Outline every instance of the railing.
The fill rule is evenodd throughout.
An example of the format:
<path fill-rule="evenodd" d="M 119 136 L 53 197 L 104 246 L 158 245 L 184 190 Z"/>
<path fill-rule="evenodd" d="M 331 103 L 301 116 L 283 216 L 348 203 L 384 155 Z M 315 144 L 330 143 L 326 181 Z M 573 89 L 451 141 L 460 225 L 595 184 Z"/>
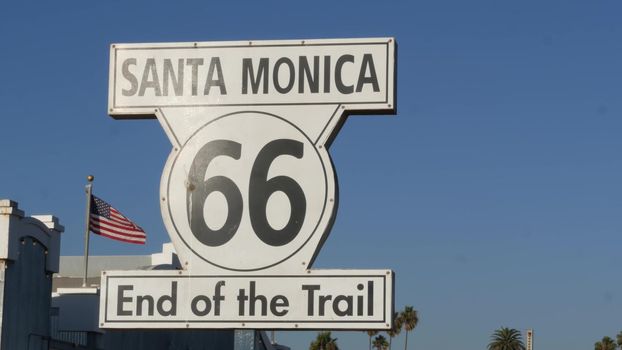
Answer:
<path fill-rule="evenodd" d="M 82 346 L 88 346 L 88 332 L 82 331 L 62 331 L 58 329 L 59 318 L 57 309 L 53 308 L 50 315 L 50 338 L 56 340 Z"/>

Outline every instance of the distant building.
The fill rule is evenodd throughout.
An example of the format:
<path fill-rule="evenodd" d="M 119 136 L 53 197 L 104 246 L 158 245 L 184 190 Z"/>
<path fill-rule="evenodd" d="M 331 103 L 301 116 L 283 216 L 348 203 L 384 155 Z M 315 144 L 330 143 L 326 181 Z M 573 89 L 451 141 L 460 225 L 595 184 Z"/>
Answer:
<path fill-rule="evenodd" d="M 100 287 L 101 272 L 105 270 L 164 270 L 181 269 L 180 263 L 174 251 L 174 247 L 171 243 L 163 244 L 162 252 L 149 255 L 139 256 L 89 256 L 89 268 L 87 282 L 87 287 Z M 56 292 L 58 288 L 78 288 L 82 287 L 84 271 L 84 256 L 60 256 L 59 272 L 54 275 L 52 290 Z"/>

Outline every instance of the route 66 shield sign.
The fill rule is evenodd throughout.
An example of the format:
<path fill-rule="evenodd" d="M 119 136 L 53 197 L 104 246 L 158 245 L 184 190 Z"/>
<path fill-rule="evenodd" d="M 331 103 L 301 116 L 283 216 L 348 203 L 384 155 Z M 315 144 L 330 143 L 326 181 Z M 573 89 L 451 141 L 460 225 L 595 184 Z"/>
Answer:
<path fill-rule="evenodd" d="M 336 177 L 327 148 L 349 114 L 395 113 L 395 41 L 390 38 L 328 40 L 176 43 L 168 44 L 116 44 L 111 47 L 109 114 L 117 119 L 157 118 L 174 146 L 164 168 L 160 189 L 161 211 L 165 225 L 182 263 L 190 270 L 220 273 L 300 273 L 310 268 L 335 219 L 338 198 Z"/>

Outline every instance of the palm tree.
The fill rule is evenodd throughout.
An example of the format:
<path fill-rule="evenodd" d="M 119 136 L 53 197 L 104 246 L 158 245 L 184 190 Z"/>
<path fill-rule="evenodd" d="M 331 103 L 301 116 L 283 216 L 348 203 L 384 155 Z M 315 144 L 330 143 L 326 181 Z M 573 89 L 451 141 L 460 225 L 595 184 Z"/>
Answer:
<path fill-rule="evenodd" d="M 488 345 L 488 350 L 525 350 L 525 346 L 523 342 L 521 333 L 518 330 L 505 327 L 500 327 L 502 328 L 496 330 L 491 337 L 491 341 Z"/>
<path fill-rule="evenodd" d="M 389 345 L 386 339 L 383 335 L 377 335 L 379 336 L 375 337 L 373 344 L 373 347 L 377 350 L 387 350 Z"/>
<path fill-rule="evenodd" d="M 400 314 L 400 318 L 402 319 L 403 326 L 406 332 L 404 350 L 407 350 L 408 340 L 408 336 L 409 332 L 413 330 L 417 326 L 418 322 L 418 315 L 416 310 L 411 306 L 406 306 Z"/>
<path fill-rule="evenodd" d="M 602 338 L 602 340 L 595 343 L 595 350 L 615 350 L 616 348 L 616 344 L 613 339 L 607 336 L 606 336 Z M 618 336 L 620 335 L 619 333 Z"/>
<path fill-rule="evenodd" d="M 337 339 L 331 337 L 331 331 L 322 331 L 324 332 L 319 332 L 316 338 L 310 345 L 309 350 L 339 350 L 337 343 L 336 344 Z"/>
<path fill-rule="evenodd" d="M 389 336 L 389 350 L 391 349 L 393 337 L 397 336 L 401 332 L 403 324 L 402 319 L 399 313 L 395 312 L 393 316 L 393 326 L 390 330 L 386 331 Z"/>
<path fill-rule="evenodd" d="M 616 340 L 618 347 L 620 347 L 622 350 L 622 331 L 621 331 L 617 334 L 616 339 Z"/>
<path fill-rule="evenodd" d="M 366 333 L 368 334 L 369 338 L 369 350 L 373 349 L 372 348 L 372 337 L 377 334 L 378 334 L 378 331 L 374 330 L 367 330 Z"/>

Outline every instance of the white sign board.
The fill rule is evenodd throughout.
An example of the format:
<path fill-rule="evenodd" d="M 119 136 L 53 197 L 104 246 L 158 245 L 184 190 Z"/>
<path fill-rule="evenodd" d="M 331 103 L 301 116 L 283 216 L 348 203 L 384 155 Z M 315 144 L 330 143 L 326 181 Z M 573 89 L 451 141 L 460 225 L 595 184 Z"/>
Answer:
<path fill-rule="evenodd" d="M 101 327 L 106 328 L 232 328 L 267 329 L 295 328 L 302 329 L 371 329 L 388 327 L 393 313 L 391 306 L 393 297 L 393 273 L 386 270 L 376 270 L 313 271 L 302 275 L 247 276 L 243 275 L 209 276 L 170 271 L 127 271 L 107 272 L 102 277 L 102 298 L 106 301 L 100 304 Z"/>
<path fill-rule="evenodd" d="M 115 44 L 111 46 L 109 113 L 116 118 L 134 118 L 138 115 L 154 116 L 154 108 L 167 107 L 291 105 L 349 105 L 348 109 L 378 109 L 393 110 L 394 88 L 394 40 L 390 38 L 365 39 L 312 40 L 181 43 L 149 44 Z"/>
<path fill-rule="evenodd" d="M 395 41 L 391 38 L 141 44 L 115 44 L 111 46 L 108 113 L 116 119 L 157 118 L 173 145 L 161 178 L 160 201 L 163 220 L 185 271 L 190 276 L 233 276 L 222 281 L 231 287 L 255 277 L 257 285 L 282 284 L 289 287 L 282 292 L 294 306 L 285 320 L 319 321 L 303 317 L 298 298 L 294 292 L 313 273 L 310 269 L 334 222 L 338 198 L 337 183 L 328 148 L 349 114 L 395 114 Z M 353 281 L 345 277 L 324 282 L 326 289 L 340 295 L 350 295 Z M 211 283 L 205 277 L 178 283 L 179 293 L 195 293 L 193 283 Z M 387 328 L 392 320 L 380 323 L 374 310 L 374 319 L 361 318 L 366 327 Z M 338 328 L 358 328 L 355 318 L 345 318 L 331 325 Z M 144 275 L 144 284 L 135 285 L 136 290 L 150 289 L 151 273 Z M 374 301 L 376 306 L 384 303 L 383 310 L 391 310 L 391 296 Z M 247 315 L 228 314 L 229 321 L 248 319 Z M 115 324 L 130 327 L 132 315 Z M 265 325 L 276 319 L 272 316 L 258 319 Z M 298 322 L 283 322 L 282 328 L 293 327 Z M 115 296 L 102 293 L 103 302 Z M 181 319 L 190 319 L 191 314 L 181 313 Z M 165 279 L 165 286 L 171 286 L 172 279 Z M 114 323 L 105 320 L 106 327 Z"/>

